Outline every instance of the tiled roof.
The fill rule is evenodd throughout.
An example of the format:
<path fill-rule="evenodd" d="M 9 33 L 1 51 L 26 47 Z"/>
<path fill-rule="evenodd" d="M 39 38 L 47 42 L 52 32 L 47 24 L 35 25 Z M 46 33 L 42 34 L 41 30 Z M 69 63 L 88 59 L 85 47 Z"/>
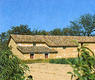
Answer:
<path fill-rule="evenodd" d="M 91 36 L 87 37 L 89 36 L 51 36 L 45 35 L 47 36 L 41 35 L 11 35 L 11 36 L 15 41 L 16 42 L 20 42 L 24 43 L 22 42 L 26 43 L 24 42 L 28 43 L 32 42 L 45 43 L 49 46 L 55 46 L 57 47 L 60 46 L 58 47 L 63 46 L 77 46 L 75 42 L 73 41 L 82 42 L 80 43 L 87 42 L 95 42 L 95 37 Z"/>
<path fill-rule="evenodd" d="M 31 53 L 29 52 L 33 53 L 31 52 L 36 53 L 49 53 L 47 52 L 52 53 L 57 53 L 57 51 L 53 49 L 47 48 L 49 47 L 41 46 L 18 46 L 17 48 L 23 53 Z"/>

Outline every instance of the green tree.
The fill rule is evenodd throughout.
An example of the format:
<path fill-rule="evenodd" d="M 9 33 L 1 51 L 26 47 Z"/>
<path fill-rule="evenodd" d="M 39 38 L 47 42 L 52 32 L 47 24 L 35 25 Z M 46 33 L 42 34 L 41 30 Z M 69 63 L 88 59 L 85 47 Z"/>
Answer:
<path fill-rule="evenodd" d="M 71 62 L 72 69 L 73 67 L 73 72 L 69 72 L 69 74 L 72 74 L 71 80 L 73 77 L 76 77 L 76 80 L 95 80 L 95 57 L 93 51 L 86 47 L 82 46 L 81 48 L 78 48 L 78 59 L 75 60 L 75 64 L 72 64 Z M 91 53 L 92 53 L 92 54 L 91 55 Z"/>
<path fill-rule="evenodd" d="M 20 34 L 25 35 L 23 34 L 27 35 L 31 35 L 32 33 L 29 27 L 27 26 L 29 25 L 22 25 L 18 26 L 14 26 L 9 30 L 6 32 L 1 33 L 0 36 L 0 46 L 1 44 L 0 49 L 3 48 L 7 47 L 7 45 L 10 34 Z"/>
<path fill-rule="evenodd" d="M 51 32 L 50 30 L 50 35 L 62 35 L 62 30 L 60 28 L 57 28 L 53 29 Z"/>
<path fill-rule="evenodd" d="M 8 36 L 7 36 L 6 32 L 4 32 L 0 34 L 0 48 L 2 49 L 6 47 L 7 47 Z"/>
<path fill-rule="evenodd" d="M 35 30 L 35 28 L 32 32 L 31 30 L 33 36 L 34 35 L 48 35 L 50 33 L 44 30 Z"/>
<path fill-rule="evenodd" d="M 31 31 L 29 27 L 27 26 L 29 25 L 21 25 L 19 26 L 14 26 L 9 30 L 8 31 L 9 34 L 19 34 L 26 35 L 30 35 L 31 33 Z"/>
<path fill-rule="evenodd" d="M 22 63 L 20 59 L 19 59 L 15 56 L 13 55 L 11 51 L 7 48 L 0 51 L 0 80 L 25 80 L 25 76 L 24 75 L 26 70 L 28 70 L 28 67 L 24 64 Z"/>
<path fill-rule="evenodd" d="M 75 21 L 71 21 L 70 23 L 71 23 L 69 27 L 70 28 L 64 28 L 63 31 L 64 36 L 65 35 L 78 36 L 90 36 L 94 34 L 92 34 L 95 30 L 95 15 L 87 14 L 80 16 L 80 18 L 79 19 Z"/>

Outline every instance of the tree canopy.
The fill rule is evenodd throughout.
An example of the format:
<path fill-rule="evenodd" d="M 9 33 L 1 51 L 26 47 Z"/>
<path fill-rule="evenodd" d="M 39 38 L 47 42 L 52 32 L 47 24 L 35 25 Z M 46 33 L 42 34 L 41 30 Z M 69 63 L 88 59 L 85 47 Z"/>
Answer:
<path fill-rule="evenodd" d="M 65 34 L 68 34 L 69 32 L 69 35 L 74 36 L 91 36 L 95 34 L 91 34 L 95 31 L 95 15 L 87 14 L 84 15 L 80 16 L 80 18 L 79 19 L 75 21 L 71 21 L 70 23 L 71 23 L 68 29 L 69 30 L 65 29 L 68 31 L 65 31 Z"/>
<path fill-rule="evenodd" d="M 31 29 L 27 26 L 29 25 L 22 25 L 18 26 L 12 26 L 11 30 L 8 30 L 8 33 L 11 34 L 19 34 L 26 35 L 24 34 L 28 35 L 31 34 Z"/>
<path fill-rule="evenodd" d="M 13 55 L 9 48 L 5 48 L 5 49 L 0 50 L 0 80 L 25 80 L 25 76 L 24 75 L 26 70 L 28 70 L 28 67 L 24 64 L 22 63 L 20 59 L 19 59 L 15 56 Z"/>
<path fill-rule="evenodd" d="M 72 75 L 71 78 L 71 80 L 72 80 L 74 76 L 76 79 L 77 80 L 95 80 L 95 56 L 93 51 L 88 48 L 84 46 L 83 46 L 79 48 L 78 49 L 78 57 L 75 61 L 73 65 L 71 62 L 70 62 L 73 69 L 73 72 L 67 72 Z"/>

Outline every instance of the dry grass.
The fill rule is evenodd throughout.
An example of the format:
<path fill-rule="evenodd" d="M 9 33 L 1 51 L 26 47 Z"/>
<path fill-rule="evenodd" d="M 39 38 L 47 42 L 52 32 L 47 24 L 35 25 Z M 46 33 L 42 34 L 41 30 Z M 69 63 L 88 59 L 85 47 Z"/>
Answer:
<path fill-rule="evenodd" d="M 71 79 L 71 75 L 66 73 L 73 70 L 72 69 L 70 66 L 71 65 L 61 64 L 57 64 L 43 63 L 36 63 L 32 64 L 28 64 L 29 68 L 30 68 L 30 72 L 27 73 L 30 74 L 33 76 L 34 80 L 71 80 L 70 77 Z"/>

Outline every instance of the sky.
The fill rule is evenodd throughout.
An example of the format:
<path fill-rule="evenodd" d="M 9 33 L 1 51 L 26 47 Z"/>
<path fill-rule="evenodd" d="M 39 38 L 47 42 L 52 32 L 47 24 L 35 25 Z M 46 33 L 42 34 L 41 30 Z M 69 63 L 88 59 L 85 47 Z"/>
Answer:
<path fill-rule="evenodd" d="M 62 28 L 66 27 L 70 24 L 70 20 L 71 21 L 78 19 L 80 16 L 88 13 L 93 14 L 95 13 L 95 0 L 0 0 L 0 33 L 3 32 L 7 31 L 7 30 L 11 29 L 12 26 L 19 26 L 21 24 L 25 25 L 27 24 L 31 29 L 46 30 L 48 31 L 53 29 L 56 28 Z"/>

